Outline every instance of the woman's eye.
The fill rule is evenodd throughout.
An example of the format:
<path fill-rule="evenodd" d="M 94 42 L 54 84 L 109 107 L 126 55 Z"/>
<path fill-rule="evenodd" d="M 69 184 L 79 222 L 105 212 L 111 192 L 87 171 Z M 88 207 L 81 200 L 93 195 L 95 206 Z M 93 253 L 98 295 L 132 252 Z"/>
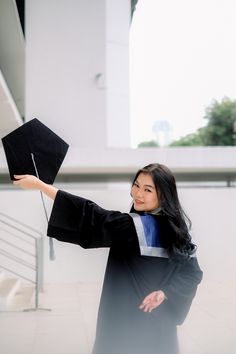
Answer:
<path fill-rule="evenodd" d="M 149 189 L 145 189 L 145 191 L 150 192 L 152 191 Z"/>
<path fill-rule="evenodd" d="M 135 188 L 136 187 L 138 187 L 140 186 L 136 183 L 134 183 Z"/>

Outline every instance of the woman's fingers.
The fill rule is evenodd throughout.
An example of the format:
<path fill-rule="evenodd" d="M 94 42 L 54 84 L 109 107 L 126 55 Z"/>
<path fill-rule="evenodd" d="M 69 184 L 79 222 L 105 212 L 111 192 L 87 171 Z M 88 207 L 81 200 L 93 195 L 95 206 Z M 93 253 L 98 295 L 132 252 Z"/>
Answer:
<path fill-rule="evenodd" d="M 29 175 L 14 175 L 14 178 L 19 179 L 25 178 L 25 177 Z"/>
<path fill-rule="evenodd" d="M 39 184 L 39 179 L 33 175 L 15 175 L 13 176 L 17 179 L 12 183 L 15 185 L 17 185 L 24 189 L 37 189 Z"/>
<path fill-rule="evenodd" d="M 156 307 L 153 303 L 149 303 L 145 305 L 141 305 L 139 308 L 145 312 L 150 312 L 156 308 Z"/>
<path fill-rule="evenodd" d="M 150 312 L 156 307 L 152 306 L 154 305 L 149 304 L 145 305 L 142 307 L 139 308 L 141 309 L 145 312 Z"/>

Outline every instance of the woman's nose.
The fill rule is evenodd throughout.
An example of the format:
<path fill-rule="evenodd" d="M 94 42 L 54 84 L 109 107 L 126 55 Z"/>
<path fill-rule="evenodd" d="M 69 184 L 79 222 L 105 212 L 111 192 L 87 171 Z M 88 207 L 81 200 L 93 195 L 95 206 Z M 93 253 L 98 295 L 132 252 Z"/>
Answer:
<path fill-rule="evenodd" d="M 138 197 L 142 197 L 143 194 L 141 189 L 138 189 L 136 195 Z"/>

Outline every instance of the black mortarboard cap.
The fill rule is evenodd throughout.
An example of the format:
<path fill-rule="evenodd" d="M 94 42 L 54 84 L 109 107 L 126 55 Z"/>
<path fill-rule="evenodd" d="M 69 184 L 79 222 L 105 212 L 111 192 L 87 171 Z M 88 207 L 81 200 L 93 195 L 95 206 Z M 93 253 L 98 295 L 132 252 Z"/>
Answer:
<path fill-rule="evenodd" d="M 2 140 L 11 179 L 14 180 L 14 175 L 29 174 L 38 176 L 43 181 L 52 185 L 54 181 L 67 152 L 69 145 L 51 130 L 37 119 L 35 118 L 21 126 L 4 137 Z"/>
<path fill-rule="evenodd" d="M 66 155 L 69 145 L 51 130 L 37 119 L 35 118 L 24 124 L 4 137 L 2 140 L 11 179 L 14 180 L 14 175 L 29 174 L 37 176 L 46 183 L 53 184 L 62 163 Z M 51 260 L 55 259 L 53 240 L 49 237 L 50 255 Z M 42 200 L 47 222 L 48 220 L 47 213 L 42 193 L 41 193 Z"/>

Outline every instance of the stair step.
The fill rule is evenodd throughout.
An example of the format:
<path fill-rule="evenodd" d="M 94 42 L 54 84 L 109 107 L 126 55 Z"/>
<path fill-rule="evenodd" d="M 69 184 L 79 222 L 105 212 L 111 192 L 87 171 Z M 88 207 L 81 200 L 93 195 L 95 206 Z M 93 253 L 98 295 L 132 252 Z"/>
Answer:
<path fill-rule="evenodd" d="M 14 297 L 12 299 L 7 308 L 7 311 L 14 311 L 19 310 L 17 311 L 28 309 L 34 306 L 34 305 L 32 302 L 33 295 L 35 294 L 35 287 L 33 286 L 21 286 L 17 292 L 16 292 Z"/>
<path fill-rule="evenodd" d="M 10 302 L 14 296 L 14 295 L 19 288 L 20 286 L 20 279 L 10 278 L 6 278 L 5 280 L 4 278 L 0 284 L 0 311 L 3 310 L 5 310 Z"/>

